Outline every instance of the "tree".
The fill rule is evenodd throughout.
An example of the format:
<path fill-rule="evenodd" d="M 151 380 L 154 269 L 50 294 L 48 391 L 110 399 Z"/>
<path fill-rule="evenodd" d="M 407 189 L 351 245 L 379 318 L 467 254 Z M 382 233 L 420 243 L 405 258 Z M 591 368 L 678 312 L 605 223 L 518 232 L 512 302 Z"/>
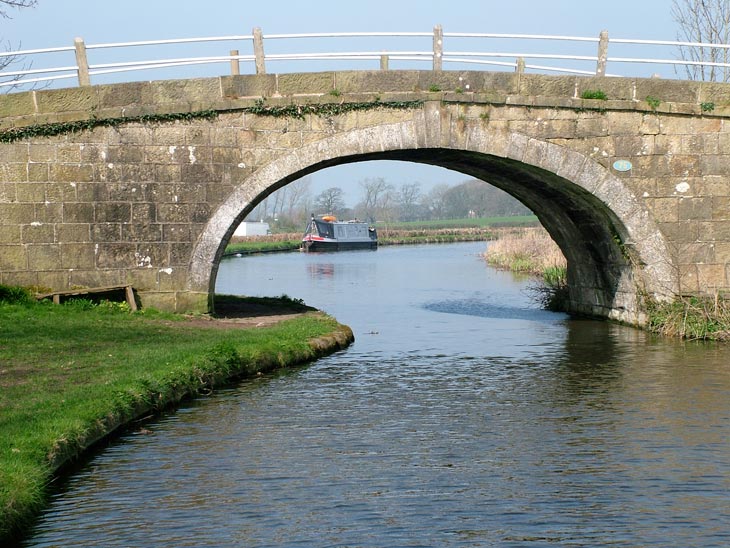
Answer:
<path fill-rule="evenodd" d="M 369 222 L 374 222 L 382 217 L 382 211 L 389 199 L 389 195 L 393 190 L 393 186 L 388 183 L 382 178 L 367 178 L 358 183 L 363 190 L 364 196 L 362 201 L 357 205 L 358 214 Z"/>
<path fill-rule="evenodd" d="M 673 0 L 671 11 L 672 17 L 679 26 L 677 37 L 678 41 L 705 44 L 717 44 L 718 47 L 693 45 L 679 46 L 681 59 L 695 64 L 685 66 L 687 77 L 692 80 L 713 81 L 719 81 L 726 82 L 730 81 L 730 67 L 724 66 L 730 59 L 730 52 L 727 47 L 719 47 L 721 45 L 727 45 L 730 40 L 730 0 Z"/>
<path fill-rule="evenodd" d="M 306 176 L 293 182 L 286 186 L 287 192 L 285 201 L 286 213 L 289 218 L 294 218 L 297 210 L 301 208 L 306 201 L 310 193 L 311 185 L 311 176 Z"/>
<path fill-rule="evenodd" d="M 8 19 L 10 16 L 8 13 L 8 8 L 20 9 L 21 8 L 33 7 L 37 4 L 37 0 L 0 0 L 0 17 Z"/>
<path fill-rule="evenodd" d="M 8 9 L 19 9 L 37 6 L 37 0 L 0 0 L 0 18 L 7 19 L 12 18 Z M 5 43 L 5 50 L 7 53 L 0 56 L 0 71 L 14 64 L 21 63 L 23 60 L 16 55 L 11 54 L 7 54 L 13 51 L 11 44 Z M 19 80 L 18 75 L 1 80 L 5 82 Z M 14 86 L 3 86 L 3 90 L 7 92 L 13 89 Z M 30 68 L 26 64 L 20 68 L 22 69 Z"/>
<path fill-rule="evenodd" d="M 419 182 L 409 183 L 401 185 L 400 189 L 397 196 L 398 204 L 400 212 L 400 220 L 405 221 L 411 221 L 418 220 L 421 215 L 422 209 L 420 204 L 421 200 L 421 186 Z"/>
<path fill-rule="evenodd" d="M 315 198 L 314 204 L 322 214 L 331 214 L 336 215 L 345 209 L 344 194 L 343 190 L 339 187 L 330 187 L 319 194 Z"/>
<path fill-rule="evenodd" d="M 428 211 L 429 219 L 436 219 L 436 220 L 445 218 L 444 198 L 447 192 L 450 190 L 451 186 L 445 183 L 441 183 L 434 186 L 421 200 L 424 210 Z"/>
<path fill-rule="evenodd" d="M 264 220 L 272 224 L 272 229 L 288 231 L 298 230 L 306 224 L 308 217 L 308 213 L 311 209 L 311 177 L 307 176 L 292 182 L 276 191 L 262 200 L 246 218 L 256 220 Z"/>
<path fill-rule="evenodd" d="M 450 188 L 443 196 L 443 208 L 445 218 L 491 217 L 496 216 L 529 215 L 530 210 L 509 194 L 480 180 L 475 179 Z"/>

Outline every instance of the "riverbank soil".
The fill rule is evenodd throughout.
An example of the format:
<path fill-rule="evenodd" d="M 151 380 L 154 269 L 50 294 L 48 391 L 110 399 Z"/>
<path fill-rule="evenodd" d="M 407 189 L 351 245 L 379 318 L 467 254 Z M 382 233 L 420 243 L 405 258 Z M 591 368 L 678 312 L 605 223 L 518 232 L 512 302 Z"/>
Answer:
<path fill-rule="evenodd" d="M 278 368 L 302 364 L 345 347 L 353 341 L 352 331 L 332 318 L 294 299 L 244 299 L 236 297 L 216 298 L 216 314 L 208 316 L 179 316 L 147 310 L 129 314 L 122 303 L 93 304 L 85 300 L 62 305 L 27 301 L 15 303 L 0 302 L 0 545 L 4 546 L 24 532 L 45 504 L 47 486 L 55 474 L 93 445 L 135 419 L 172 407 L 185 399 L 209 393 L 213 388 Z"/>

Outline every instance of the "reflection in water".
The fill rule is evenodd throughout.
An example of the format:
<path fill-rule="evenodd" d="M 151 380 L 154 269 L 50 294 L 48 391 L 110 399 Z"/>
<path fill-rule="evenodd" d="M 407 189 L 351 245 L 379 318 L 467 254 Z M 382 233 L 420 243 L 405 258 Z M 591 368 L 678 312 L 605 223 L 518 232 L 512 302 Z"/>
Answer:
<path fill-rule="evenodd" d="M 556 322 L 565 319 L 563 315 L 543 310 L 539 310 L 527 306 L 521 307 L 510 305 L 496 305 L 485 302 L 483 299 L 472 298 L 460 300 L 451 300 L 427 303 L 423 306 L 428 310 L 456 314 L 461 314 L 488 318 L 503 319 L 514 319 L 534 321 Z"/>
<path fill-rule="evenodd" d="M 307 367 L 249 381 L 145 426 L 152 434 L 131 433 L 98 455 L 60 493 L 27 546 L 675 546 L 727 546 L 730 542 L 730 352 L 726 347 L 668 341 L 622 326 L 535 311 L 524 294 L 526 282 L 515 282 L 509 274 L 489 269 L 476 257 L 480 244 L 378 249 L 375 253 L 342 253 L 323 257 L 295 254 L 238 259 L 221 265 L 218 292 L 272 295 L 286 293 L 325 310 L 353 328 L 357 338 L 354 346 Z M 332 276 L 316 274 L 320 264 L 331 266 Z"/>
<path fill-rule="evenodd" d="M 334 276 L 335 272 L 335 265 L 331 263 L 307 263 L 307 270 L 311 278 L 330 277 Z"/>

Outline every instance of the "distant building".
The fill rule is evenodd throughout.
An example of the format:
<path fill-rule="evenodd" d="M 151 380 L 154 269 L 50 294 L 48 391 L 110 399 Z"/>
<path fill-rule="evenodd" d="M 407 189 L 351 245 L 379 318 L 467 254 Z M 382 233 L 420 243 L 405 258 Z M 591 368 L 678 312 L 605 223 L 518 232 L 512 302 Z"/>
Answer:
<path fill-rule="evenodd" d="M 265 222 L 248 222 L 244 221 L 239 224 L 234 233 L 234 236 L 244 237 L 247 236 L 258 236 L 265 235 L 270 233 L 269 224 Z"/>

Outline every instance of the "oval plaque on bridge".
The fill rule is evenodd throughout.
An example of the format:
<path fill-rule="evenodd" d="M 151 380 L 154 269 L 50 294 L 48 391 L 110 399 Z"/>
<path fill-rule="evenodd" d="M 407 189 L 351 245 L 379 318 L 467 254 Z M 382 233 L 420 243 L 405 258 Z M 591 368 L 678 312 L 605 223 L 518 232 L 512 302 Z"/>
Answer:
<path fill-rule="evenodd" d="M 622 172 L 626 172 L 631 170 L 632 168 L 632 164 L 630 161 L 626 160 L 618 160 L 613 163 L 613 168 L 617 171 Z"/>

